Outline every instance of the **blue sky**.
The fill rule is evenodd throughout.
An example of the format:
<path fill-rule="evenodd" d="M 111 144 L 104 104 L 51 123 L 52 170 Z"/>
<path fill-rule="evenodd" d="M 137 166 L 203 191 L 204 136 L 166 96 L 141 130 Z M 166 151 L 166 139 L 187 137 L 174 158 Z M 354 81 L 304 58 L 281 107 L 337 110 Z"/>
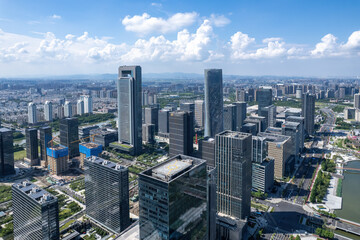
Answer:
<path fill-rule="evenodd" d="M 342 76 L 360 76 L 360 1 L 354 0 L 339 1 L 327 0 L 256 0 L 222 1 L 93 1 L 75 0 L 77 1 L 0 0 L 0 76 L 21 76 L 103 73 L 115 73 L 118 65 L 140 64 L 145 72 L 187 72 L 202 73 L 204 68 L 214 67 L 223 68 L 225 74 L 254 75 Z"/>

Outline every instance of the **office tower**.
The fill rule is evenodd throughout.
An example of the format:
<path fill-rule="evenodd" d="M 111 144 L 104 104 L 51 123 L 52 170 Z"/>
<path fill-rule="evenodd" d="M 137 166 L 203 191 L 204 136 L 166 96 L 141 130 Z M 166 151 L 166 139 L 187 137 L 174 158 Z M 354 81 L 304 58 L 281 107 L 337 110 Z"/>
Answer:
<path fill-rule="evenodd" d="M 241 131 L 242 126 L 244 123 L 245 118 L 246 120 L 247 107 L 247 103 L 245 102 L 235 102 L 234 104 L 236 107 L 236 131 Z"/>
<path fill-rule="evenodd" d="M 216 240 L 216 221 L 217 205 L 216 200 L 217 196 L 216 189 L 216 183 L 217 179 L 216 174 L 216 169 L 207 165 L 207 229 L 208 235 L 207 239 L 210 240 Z"/>
<path fill-rule="evenodd" d="M 47 147 L 49 147 L 49 142 L 52 138 L 52 128 L 49 126 L 44 126 L 46 127 L 42 127 L 39 129 L 40 133 L 40 155 L 41 165 L 42 167 L 46 167 L 48 166 L 47 155 Z"/>
<path fill-rule="evenodd" d="M 83 115 L 84 113 L 84 101 L 80 99 L 77 101 L 77 115 Z"/>
<path fill-rule="evenodd" d="M 272 88 L 270 87 L 262 87 L 257 90 L 258 112 L 258 115 L 266 117 L 266 113 L 263 111 L 265 107 L 272 105 Z"/>
<path fill-rule="evenodd" d="M 246 123 L 242 126 L 241 131 L 241 132 L 248 133 L 252 134 L 254 136 L 258 134 L 258 124 L 250 123 Z"/>
<path fill-rule="evenodd" d="M 214 137 L 218 133 L 223 131 L 223 88 L 222 69 L 206 69 L 205 72 L 205 132 L 204 136 Z"/>
<path fill-rule="evenodd" d="M 339 98 L 341 99 L 345 98 L 346 94 L 346 90 L 345 87 L 340 87 L 339 90 Z"/>
<path fill-rule="evenodd" d="M 211 167 L 215 167 L 215 139 L 213 138 L 206 137 L 203 139 L 199 140 L 199 151 L 200 155 L 199 157 L 204 160 L 206 160 L 206 164 Z"/>
<path fill-rule="evenodd" d="M 31 239 L 54 240 L 58 240 L 60 236 L 59 231 L 59 214 L 58 199 L 51 194 L 35 185 L 25 181 L 20 183 L 16 183 L 12 185 L 12 201 L 13 215 L 14 239 Z"/>
<path fill-rule="evenodd" d="M 296 161 L 299 159 L 300 151 L 299 152 L 301 139 L 300 130 L 300 123 L 296 122 L 286 122 L 282 124 L 282 126 L 281 130 L 282 130 L 281 134 L 286 136 L 290 136 L 291 138 L 291 143 L 292 155 L 294 155 Z"/>
<path fill-rule="evenodd" d="M 37 129 L 33 128 L 29 128 L 25 130 L 26 140 L 26 157 L 24 160 L 28 162 L 30 166 L 39 165 L 40 165 L 40 163 L 38 151 L 38 146 Z"/>
<path fill-rule="evenodd" d="M 118 94 L 118 121 L 119 125 L 118 129 L 119 143 L 127 144 L 131 145 L 134 149 L 133 148 L 135 156 L 140 153 L 142 149 L 142 128 L 141 91 L 141 66 L 120 66 L 117 84 Z"/>
<path fill-rule="evenodd" d="M 305 133 L 308 135 L 312 135 L 314 134 L 314 130 L 315 112 L 315 96 L 307 93 L 305 93 L 304 95 L 303 93 L 302 104 L 302 117 L 304 117 L 304 119 Z"/>
<path fill-rule="evenodd" d="M 59 105 L 57 109 L 57 117 L 60 119 L 64 118 L 64 106 L 63 105 Z"/>
<path fill-rule="evenodd" d="M 354 108 L 359 109 L 360 109 L 360 94 L 358 93 L 359 94 L 355 94 L 354 97 Z"/>
<path fill-rule="evenodd" d="M 252 123 L 257 125 L 257 130 L 258 132 L 262 132 L 266 130 L 267 126 L 266 128 L 266 118 L 262 116 L 257 116 L 251 115 L 253 116 L 249 116 L 245 119 L 244 123 Z"/>
<path fill-rule="evenodd" d="M 48 101 L 46 101 L 44 105 L 44 117 L 46 121 L 52 121 L 53 119 L 53 113 L 52 102 Z"/>
<path fill-rule="evenodd" d="M 142 127 L 142 141 L 146 144 L 151 144 L 155 142 L 155 125 L 153 124 L 143 124 Z"/>
<path fill-rule="evenodd" d="M 265 118 L 265 122 L 266 127 L 274 127 L 276 123 L 276 106 L 272 105 L 265 107 L 262 110 L 263 115 Z"/>
<path fill-rule="evenodd" d="M 204 121 L 205 113 L 204 115 L 205 109 L 205 107 L 204 100 L 195 100 L 195 125 L 198 127 L 203 128 L 204 126 Z"/>
<path fill-rule="evenodd" d="M 274 180 L 274 160 L 269 158 L 267 159 L 266 159 L 260 163 L 253 162 L 252 165 L 252 187 L 253 191 L 260 191 L 263 193 L 270 192 L 273 186 Z"/>
<path fill-rule="evenodd" d="M 69 157 L 70 159 L 74 157 L 79 156 L 79 145 L 78 124 L 78 119 L 76 118 L 66 118 L 60 120 L 60 127 L 59 125 L 60 131 L 60 144 L 65 146 L 69 148 Z"/>
<path fill-rule="evenodd" d="M 179 111 L 177 112 L 171 112 L 169 119 L 169 155 L 174 156 L 180 154 L 187 155 L 191 155 L 193 152 L 193 145 L 194 129 L 193 112 L 187 112 Z"/>
<path fill-rule="evenodd" d="M 207 216 L 207 186 L 208 184 L 206 164 L 204 160 L 199 159 L 183 155 L 177 155 L 149 169 L 144 171 L 139 174 L 139 216 L 140 240 L 161 239 L 190 239 L 196 237 L 196 239 L 207 239 L 207 224 L 208 220 Z"/>
<path fill-rule="evenodd" d="M 159 111 L 158 118 L 159 132 L 158 134 L 163 137 L 168 137 L 169 129 L 169 115 L 170 111 L 165 109 L 163 109 Z"/>
<path fill-rule="evenodd" d="M 2 177 L 8 175 L 14 174 L 15 173 L 14 166 L 14 161 L 13 140 L 13 131 L 9 129 L 5 128 L 0 128 L 0 176 Z"/>
<path fill-rule="evenodd" d="M 300 140 L 299 145 L 299 152 L 301 153 L 304 148 L 305 134 L 304 123 L 304 119 L 303 117 L 291 116 L 290 116 L 286 118 L 287 123 L 288 122 L 295 122 L 299 123 Z"/>
<path fill-rule="evenodd" d="M 292 137 L 277 134 L 269 133 L 263 133 L 263 132 L 258 134 L 258 136 L 266 138 L 267 146 L 268 157 L 273 158 L 274 160 L 274 177 L 278 179 L 282 179 L 284 178 L 286 173 L 286 169 L 290 169 L 289 165 L 291 162 L 291 157 L 292 151 L 291 146 L 291 142 L 290 138 Z"/>
<path fill-rule="evenodd" d="M 84 159 L 85 183 L 86 211 L 87 215 L 98 224 L 116 233 L 119 233 L 125 229 L 130 225 L 129 210 L 129 191 L 128 170 L 125 166 L 94 156 Z"/>
<path fill-rule="evenodd" d="M 223 110 L 224 130 L 228 130 L 235 131 L 236 129 L 236 125 L 237 121 L 236 116 L 237 118 L 236 105 L 232 104 L 227 104 L 229 105 L 225 105 L 223 109 Z"/>
<path fill-rule="evenodd" d="M 345 107 L 344 112 L 344 119 L 346 120 L 355 119 L 355 114 L 356 108 L 353 108 Z"/>
<path fill-rule="evenodd" d="M 92 113 L 93 111 L 93 106 L 92 97 L 89 95 L 83 95 L 81 96 L 80 97 L 80 101 L 81 99 L 84 103 L 84 113 Z"/>
<path fill-rule="evenodd" d="M 91 130 L 90 133 L 91 135 L 96 134 L 94 137 L 94 143 L 101 145 L 104 147 L 108 147 L 110 143 L 115 142 L 118 140 L 118 135 L 116 130 L 104 128 L 100 128 L 102 129 Z"/>
<path fill-rule="evenodd" d="M 252 134 L 229 131 L 225 131 L 216 135 L 215 150 L 215 164 L 217 171 L 217 208 L 219 213 L 240 219 L 244 219 L 250 215 L 251 191 L 251 177 L 252 141 Z"/>
<path fill-rule="evenodd" d="M 237 88 L 236 93 L 236 98 L 235 100 L 237 101 L 244 102 L 248 101 L 248 94 L 245 89 L 238 90 Z"/>
<path fill-rule="evenodd" d="M 180 103 L 180 111 L 193 112 L 195 113 L 195 104 L 193 103 Z"/>
<path fill-rule="evenodd" d="M 67 101 L 66 101 L 64 105 L 64 115 L 67 119 L 68 118 L 72 117 L 72 106 L 71 102 Z"/>
<path fill-rule="evenodd" d="M 28 104 L 28 123 L 31 124 L 37 123 L 37 108 L 35 103 L 32 102 Z"/>
<path fill-rule="evenodd" d="M 145 124 L 153 124 L 154 126 L 155 133 L 159 132 L 158 131 L 159 126 L 158 122 L 159 108 L 154 106 L 150 107 L 146 107 L 145 110 Z"/>
<path fill-rule="evenodd" d="M 263 161 L 267 156 L 267 147 L 266 138 L 257 136 L 252 136 L 252 162 L 260 163 L 264 162 Z"/>

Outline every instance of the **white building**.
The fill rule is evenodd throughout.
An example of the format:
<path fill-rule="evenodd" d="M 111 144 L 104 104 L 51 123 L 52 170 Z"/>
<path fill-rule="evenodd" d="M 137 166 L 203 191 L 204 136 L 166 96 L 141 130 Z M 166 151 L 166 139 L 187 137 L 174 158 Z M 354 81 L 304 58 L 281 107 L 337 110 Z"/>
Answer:
<path fill-rule="evenodd" d="M 67 117 L 72 117 L 72 107 L 71 102 L 67 101 L 66 101 L 64 105 L 64 116 Z"/>
<path fill-rule="evenodd" d="M 84 113 L 84 101 L 80 99 L 80 100 L 77 101 L 77 114 L 79 115 L 83 115 Z"/>
<path fill-rule="evenodd" d="M 84 104 L 84 113 L 91 113 L 93 112 L 93 108 L 92 97 L 88 95 L 83 95 L 79 98 L 82 100 L 83 100 Z"/>
<path fill-rule="evenodd" d="M 48 101 L 46 101 L 44 105 L 44 117 L 46 121 L 52 121 L 53 119 L 53 113 L 52 102 Z"/>
<path fill-rule="evenodd" d="M 36 104 L 31 102 L 31 103 L 28 104 L 28 123 L 32 124 L 37 123 L 37 109 Z"/>

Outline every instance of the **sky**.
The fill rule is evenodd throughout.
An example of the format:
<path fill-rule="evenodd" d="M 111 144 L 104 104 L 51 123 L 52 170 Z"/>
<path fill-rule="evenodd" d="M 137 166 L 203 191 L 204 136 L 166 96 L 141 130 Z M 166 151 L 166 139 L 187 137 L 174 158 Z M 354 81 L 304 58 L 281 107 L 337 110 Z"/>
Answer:
<path fill-rule="evenodd" d="M 223 1 L 183 0 L 179 1 L 171 0 L 150 1 L 140 0 L 104 0 L 100 1 L 84 0 L 0 0 L 0 77 L 7 77 L 115 73 L 119 65 L 141 65 L 144 73 L 160 73 L 173 72 L 202 73 L 207 68 L 222 68 L 224 74 L 248 75 L 260 76 L 262 75 L 334 77 L 339 76 L 360 77 L 360 0 L 233 0 Z"/>

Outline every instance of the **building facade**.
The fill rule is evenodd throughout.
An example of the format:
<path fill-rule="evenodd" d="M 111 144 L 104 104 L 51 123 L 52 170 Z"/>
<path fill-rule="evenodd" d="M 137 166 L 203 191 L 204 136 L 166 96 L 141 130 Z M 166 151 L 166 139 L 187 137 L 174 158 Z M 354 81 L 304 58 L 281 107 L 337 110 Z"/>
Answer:
<path fill-rule="evenodd" d="M 33 124 L 37 123 L 37 108 L 36 104 L 31 102 L 31 103 L 28 104 L 28 122 L 29 124 Z"/>
<path fill-rule="evenodd" d="M 204 100 L 195 100 L 195 125 L 198 127 L 202 128 L 204 127 L 205 115 L 205 107 Z"/>
<path fill-rule="evenodd" d="M 305 133 L 308 135 L 312 135 L 314 134 L 315 114 L 315 96 L 311 94 L 307 93 L 304 93 L 302 97 L 302 117 L 304 117 L 304 125 Z"/>
<path fill-rule="evenodd" d="M 14 165 L 14 161 L 13 140 L 13 131 L 9 129 L 5 128 L 0 128 L 0 176 L 2 177 L 8 175 L 14 174 L 15 172 Z"/>
<path fill-rule="evenodd" d="M 30 166 L 39 165 L 40 165 L 40 162 L 38 148 L 38 133 L 37 129 L 33 128 L 29 128 L 25 130 L 26 144 L 26 156 L 25 161 L 27 161 L 28 162 Z"/>
<path fill-rule="evenodd" d="M 262 193 L 266 193 L 271 191 L 273 186 L 274 180 L 274 160 L 272 159 L 266 159 L 261 163 L 252 162 L 252 190 L 255 191 L 261 191 Z"/>
<path fill-rule="evenodd" d="M 49 147 L 49 142 L 52 138 L 52 128 L 49 126 L 44 126 L 46 127 L 42 127 L 39 129 L 40 135 L 40 155 L 41 165 L 42 167 L 46 167 L 48 166 L 47 155 L 47 147 Z"/>
<path fill-rule="evenodd" d="M 174 156 L 180 154 L 187 155 L 191 155 L 193 152 L 193 148 L 194 126 L 194 116 L 193 112 L 188 112 L 179 111 L 170 113 L 169 122 L 169 155 Z"/>
<path fill-rule="evenodd" d="M 79 142 L 78 119 L 76 118 L 66 118 L 60 120 L 60 144 L 65 146 L 69 148 L 69 158 L 73 158 L 74 157 L 79 156 Z"/>
<path fill-rule="evenodd" d="M 45 121 L 52 121 L 53 119 L 53 111 L 52 102 L 48 101 L 46 101 L 44 105 L 44 115 Z"/>

